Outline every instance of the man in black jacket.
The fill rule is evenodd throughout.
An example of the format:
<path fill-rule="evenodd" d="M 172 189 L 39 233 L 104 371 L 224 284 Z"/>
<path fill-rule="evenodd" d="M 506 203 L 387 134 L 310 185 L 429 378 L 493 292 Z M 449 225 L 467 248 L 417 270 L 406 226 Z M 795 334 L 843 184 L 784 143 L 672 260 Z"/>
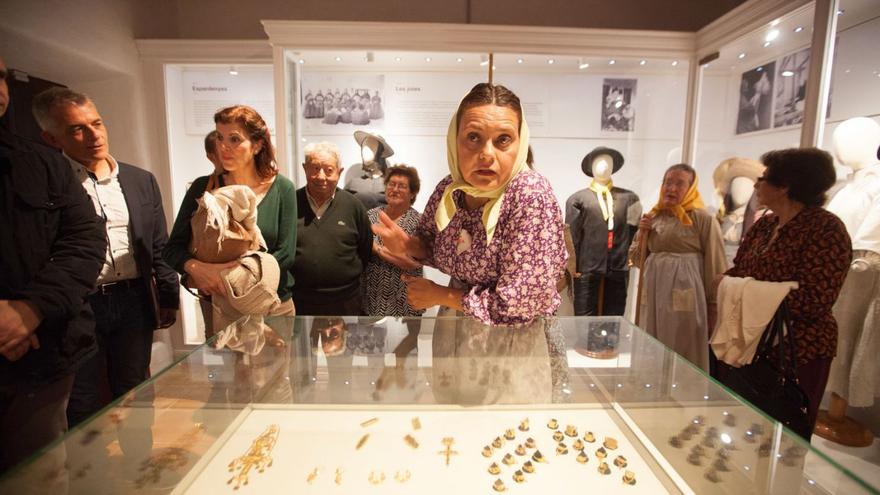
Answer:
<path fill-rule="evenodd" d="M 95 292 L 88 299 L 95 313 L 98 354 L 83 365 L 77 372 L 68 407 L 68 420 L 72 426 L 91 416 L 107 403 L 101 393 L 101 384 L 108 381 L 113 399 L 118 398 L 148 378 L 154 330 L 174 323 L 179 302 L 178 275 L 160 256 L 168 239 L 161 195 L 156 180 L 150 172 L 117 161 L 110 155 L 107 129 L 95 105 L 88 97 L 65 88 L 52 88 L 37 95 L 33 102 L 33 113 L 42 130 L 42 136 L 51 145 L 62 150 L 75 176 L 92 201 L 96 213 L 105 219 L 108 247 Z"/>
<path fill-rule="evenodd" d="M 96 216 L 88 197 L 61 156 L 52 150 L 19 137 L 0 127 L 0 226 L 0 326 L 0 467 L 2 473 L 65 432 L 67 426 L 65 410 L 76 369 L 95 352 L 94 319 L 85 297 L 92 290 L 103 260 L 106 244 L 103 222 Z M 9 100 L 6 65 L 0 59 L 0 117 L 6 111 Z"/>

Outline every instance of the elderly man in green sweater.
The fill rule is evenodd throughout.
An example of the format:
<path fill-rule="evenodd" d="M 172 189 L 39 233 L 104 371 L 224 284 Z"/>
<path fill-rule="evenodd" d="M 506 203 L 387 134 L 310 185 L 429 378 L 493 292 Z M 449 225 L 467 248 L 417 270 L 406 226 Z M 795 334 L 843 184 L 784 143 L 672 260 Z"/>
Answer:
<path fill-rule="evenodd" d="M 338 148 L 330 143 L 323 142 L 306 145 L 303 167 L 307 180 L 306 186 L 297 190 L 297 244 L 293 273 L 295 281 L 293 297 L 299 315 L 317 315 L 330 316 L 359 315 L 361 306 L 361 274 L 371 254 L 373 238 L 365 207 L 351 194 L 336 187 L 342 171 Z"/>

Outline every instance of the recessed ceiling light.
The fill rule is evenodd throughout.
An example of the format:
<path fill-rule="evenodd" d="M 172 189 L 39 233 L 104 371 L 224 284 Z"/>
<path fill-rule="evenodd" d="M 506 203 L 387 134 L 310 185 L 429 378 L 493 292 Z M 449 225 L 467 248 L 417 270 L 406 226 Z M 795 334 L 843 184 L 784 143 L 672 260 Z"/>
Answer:
<path fill-rule="evenodd" d="M 778 25 L 781 21 L 780 19 L 774 19 L 770 24 L 771 27 L 774 27 Z"/>
<path fill-rule="evenodd" d="M 304 64 L 305 60 L 304 62 L 304 59 L 299 59 L 298 62 L 300 64 Z"/>
<path fill-rule="evenodd" d="M 764 48 L 765 46 L 765 48 L 770 46 L 771 44 L 771 42 L 769 41 L 765 41 L 763 45 Z"/>
<path fill-rule="evenodd" d="M 638 63 L 643 66 L 647 64 L 646 60 L 642 60 Z"/>
<path fill-rule="evenodd" d="M 744 59 L 746 57 L 746 53 L 744 52 L 743 52 L 738 55 L 739 60 L 740 59 Z"/>
<path fill-rule="evenodd" d="M 552 65 L 553 64 L 555 63 L 555 60 L 551 58 L 549 59 L 547 59 L 547 63 Z"/>
<path fill-rule="evenodd" d="M 235 67 L 230 67 L 229 71 L 228 71 L 230 75 L 237 76 L 239 73 Z"/>
<path fill-rule="evenodd" d="M 759 67 L 755 70 L 758 72 L 762 72 L 764 69 L 763 67 Z"/>
<path fill-rule="evenodd" d="M 610 65 L 614 65 L 616 62 L 616 60 L 612 59 L 610 60 L 609 60 L 608 64 Z"/>
<path fill-rule="evenodd" d="M 845 72 L 845 73 L 849 74 L 851 71 L 850 69 L 846 69 Z"/>
<path fill-rule="evenodd" d="M 801 26 L 795 27 L 794 32 L 797 33 L 801 32 L 805 29 Z"/>
<path fill-rule="evenodd" d="M 521 58 L 518 58 L 517 60 L 517 64 L 521 64 L 525 61 Z"/>
<path fill-rule="evenodd" d="M 703 67 L 704 69 L 708 69 L 710 66 L 710 64 L 706 63 L 708 64 L 704 64 Z"/>
<path fill-rule="evenodd" d="M 677 61 L 673 61 L 671 64 L 672 66 L 676 66 L 678 65 L 678 61 L 676 60 Z"/>
<path fill-rule="evenodd" d="M 578 65 L 579 69 L 585 69 L 589 67 L 591 65 L 588 63 L 582 63 Z"/>
<path fill-rule="evenodd" d="M 395 57 L 395 61 L 398 62 L 400 62 L 402 60 L 401 57 L 397 56 L 399 57 Z"/>
<path fill-rule="evenodd" d="M 844 9 L 840 9 L 837 11 L 837 15 L 843 15 L 845 11 Z"/>
<path fill-rule="evenodd" d="M 456 60 L 456 62 L 460 63 L 464 60 L 460 57 L 459 56 Z"/>
<path fill-rule="evenodd" d="M 336 56 L 335 59 L 335 61 L 339 62 L 340 61 L 343 59 L 339 56 Z"/>
<path fill-rule="evenodd" d="M 775 29 L 773 29 L 768 32 L 765 37 L 765 41 L 772 41 L 778 38 L 779 34 L 780 34 L 779 30 Z"/>
<path fill-rule="evenodd" d="M 426 62 L 430 62 L 432 61 L 431 57 L 426 57 L 425 60 Z"/>
<path fill-rule="evenodd" d="M 785 70 L 780 74 L 784 77 L 792 77 L 794 74 L 794 72 L 789 70 Z"/>

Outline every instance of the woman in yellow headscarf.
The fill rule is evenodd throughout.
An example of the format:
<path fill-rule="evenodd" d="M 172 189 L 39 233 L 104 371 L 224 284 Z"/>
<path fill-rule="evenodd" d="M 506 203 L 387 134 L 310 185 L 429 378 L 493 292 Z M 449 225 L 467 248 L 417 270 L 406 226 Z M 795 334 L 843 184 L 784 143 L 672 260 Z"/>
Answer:
<path fill-rule="evenodd" d="M 536 317 L 553 315 L 561 301 L 556 286 L 567 258 L 560 207 L 547 179 L 530 168 L 531 155 L 528 129 L 518 97 L 504 86 L 481 82 L 464 97 L 450 123 L 447 139 L 447 151 L 450 175 L 438 184 L 427 205 L 416 234 L 410 237 L 388 217 L 380 214 L 380 223 L 373 225 L 374 232 L 382 238 L 385 248 L 394 254 L 412 257 L 449 275 L 453 280 L 451 287 L 442 287 L 426 279 L 403 277 L 408 285 L 408 301 L 416 309 L 440 305 L 457 310 L 486 324 L 518 324 L 530 322 Z"/>
<path fill-rule="evenodd" d="M 657 205 L 641 220 L 639 233 L 630 250 L 630 258 L 635 260 L 646 235 L 648 256 L 645 263 L 641 294 L 640 320 L 638 325 L 679 354 L 708 371 L 709 361 L 708 337 L 714 325 L 715 315 L 715 280 L 721 276 L 727 268 L 720 226 L 713 216 L 706 211 L 698 190 L 698 180 L 695 170 L 687 164 L 676 164 L 665 172 Z"/>

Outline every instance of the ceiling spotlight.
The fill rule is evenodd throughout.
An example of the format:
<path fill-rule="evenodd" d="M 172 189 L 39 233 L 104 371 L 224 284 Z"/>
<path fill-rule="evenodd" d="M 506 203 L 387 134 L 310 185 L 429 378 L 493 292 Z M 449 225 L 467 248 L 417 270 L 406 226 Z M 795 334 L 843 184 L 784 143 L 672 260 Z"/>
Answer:
<path fill-rule="evenodd" d="M 335 61 L 339 62 L 340 61 L 343 59 L 339 56 L 336 56 L 335 59 Z"/>
<path fill-rule="evenodd" d="M 521 64 L 525 61 L 522 58 L 518 58 L 516 62 L 518 63 L 516 64 Z"/>
<path fill-rule="evenodd" d="M 740 59 L 744 59 L 746 57 L 746 53 L 744 52 L 743 52 L 738 55 L 739 60 Z"/>
<path fill-rule="evenodd" d="M 840 9 L 837 11 L 837 15 L 839 16 L 844 14 L 845 10 L 844 9 Z"/>
<path fill-rule="evenodd" d="M 769 41 L 765 41 L 765 44 L 764 42 L 763 47 L 765 47 L 765 48 L 770 46 L 771 44 L 771 42 Z"/>
<path fill-rule="evenodd" d="M 400 62 L 402 60 L 401 57 L 397 56 L 399 57 L 395 57 L 395 61 L 398 62 Z"/>
<path fill-rule="evenodd" d="M 647 64 L 646 60 L 642 60 L 638 63 L 643 66 Z"/>
<path fill-rule="evenodd" d="M 233 66 L 231 66 L 228 72 L 229 74 L 233 76 L 237 76 L 239 73 L 235 67 Z"/>
<path fill-rule="evenodd" d="M 769 42 L 774 40 L 778 37 L 780 33 L 778 29 L 774 29 L 769 31 L 765 37 L 765 41 Z"/>
<path fill-rule="evenodd" d="M 677 66 L 679 62 L 677 60 L 675 61 L 674 61 L 670 64 L 673 66 Z"/>
<path fill-rule="evenodd" d="M 765 69 L 763 67 L 759 67 L 757 68 L 756 69 L 757 72 L 761 72 Z"/>
<path fill-rule="evenodd" d="M 456 60 L 456 62 L 460 63 L 464 60 L 460 57 L 459 56 Z"/>
<path fill-rule="evenodd" d="M 610 60 L 609 60 L 608 64 L 610 65 L 614 65 L 616 62 L 616 60 L 612 59 Z"/>
<path fill-rule="evenodd" d="M 580 69 L 585 69 L 589 67 L 591 65 L 588 63 L 580 63 L 578 67 Z"/>
<path fill-rule="evenodd" d="M 703 67 L 704 69 L 708 69 L 710 66 L 710 64 L 708 63 L 706 64 L 704 64 Z"/>
<path fill-rule="evenodd" d="M 801 32 L 805 29 L 801 26 L 795 27 L 794 32 L 797 33 Z"/>
<path fill-rule="evenodd" d="M 785 70 L 780 74 L 784 77 L 792 77 L 794 74 L 794 72 L 789 70 Z"/>
<path fill-rule="evenodd" d="M 774 19 L 770 24 L 771 27 L 774 27 L 778 25 L 781 21 L 780 19 Z"/>
<path fill-rule="evenodd" d="M 551 58 L 547 60 L 547 63 L 551 65 L 555 63 L 555 59 L 554 59 Z"/>
<path fill-rule="evenodd" d="M 426 57 L 425 60 L 427 62 L 431 62 L 432 60 L 432 58 L 430 57 Z"/>
<path fill-rule="evenodd" d="M 480 56 L 481 60 L 480 65 L 483 66 L 487 66 L 489 62 L 489 59 L 487 55 L 482 55 Z"/>

